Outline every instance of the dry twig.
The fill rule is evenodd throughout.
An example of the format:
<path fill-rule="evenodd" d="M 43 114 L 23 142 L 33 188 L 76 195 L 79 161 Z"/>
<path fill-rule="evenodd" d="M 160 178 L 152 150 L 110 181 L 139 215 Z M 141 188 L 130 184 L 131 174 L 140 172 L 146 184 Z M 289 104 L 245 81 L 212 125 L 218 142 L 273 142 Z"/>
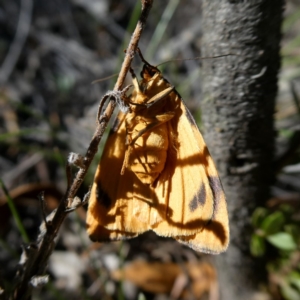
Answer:
<path fill-rule="evenodd" d="M 98 150 L 98 146 L 106 127 L 116 105 L 116 95 L 122 94 L 122 88 L 127 73 L 129 69 L 148 15 L 151 8 L 153 0 L 142 0 L 142 10 L 141 15 L 131 39 L 113 92 L 110 93 L 110 101 L 105 110 L 98 118 L 98 124 L 85 156 L 75 155 L 70 155 L 66 168 L 68 183 L 67 189 L 57 209 L 49 215 L 41 226 L 40 230 L 40 234 L 36 242 L 24 247 L 23 253 L 20 262 L 21 267 L 17 279 L 15 291 L 13 295 L 14 299 L 29 299 L 33 288 L 46 283 L 47 277 L 45 274 L 47 263 L 55 244 L 54 240 L 67 214 L 75 209 L 79 206 L 84 204 L 89 195 L 87 194 L 84 200 L 78 203 L 78 198 L 75 196 L 85 176 L 94 156 Z M 79 169 L 73 181 L 71 177 L 71 167 L 74 163 Z M 107 94 L 104 98 L 107 99 Z"/>
<path fill-rule="evenodd" d="M 0 84 L 4 84 L 10 76 L 21 53 L 21 51 L 26 40 L 28 35 L 31 23 L 32 10 L 33 6 L 33 0 L 22 0 L 21 2 L 20 15 L 14 40 L 9 49 L 6 57 L 1 67 L 0 72 Z"/>

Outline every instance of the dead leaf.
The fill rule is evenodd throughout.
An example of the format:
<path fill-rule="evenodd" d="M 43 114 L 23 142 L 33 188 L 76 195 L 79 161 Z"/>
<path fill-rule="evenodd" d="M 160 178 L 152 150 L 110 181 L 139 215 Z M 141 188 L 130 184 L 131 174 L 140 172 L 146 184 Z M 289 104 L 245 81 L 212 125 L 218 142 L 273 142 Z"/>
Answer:
<path fill-rule="evenodd" d="M 139 260 L 137 260 L 127 265 L 124 269 L 115 271 L 111 273 L 112 278 L 118 281 L 125 280 L 130 281 L 143 290 L 153 293 L 162 293 L 171 294 L 173 298 L 186 297 L 192 292 L 194 297 L 198 299 L 205 293 L 209 293 L 214 285 L 216 285 L 216 270 L 209 264 L 204 262 L 192 263 L 187 263 L 182 266 L 175 263 L 165 263 L 155 262 L 151 263 Z"/>

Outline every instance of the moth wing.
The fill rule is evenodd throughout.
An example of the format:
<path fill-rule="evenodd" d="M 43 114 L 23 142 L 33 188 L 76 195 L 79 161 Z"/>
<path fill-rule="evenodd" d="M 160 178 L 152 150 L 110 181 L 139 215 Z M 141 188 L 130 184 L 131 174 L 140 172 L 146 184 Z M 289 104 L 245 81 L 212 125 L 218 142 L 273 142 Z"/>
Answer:
<path fill-rule="evenodd" d="M 201 215 L 201 221 L 204 222 L 201 230 L 191 236 L 187 235 L 176 239 L 189 246 L 195 250 L 203 252 L 216 254 L 225 251 L 229 242 L 229 225 L 226 201 L 225 194 L 214 163 L 212 158 L 200 132 L 191 114 L 182 101 L 181 106 L 182 113 L 179 120 L 178 129 L 181 133 L 178 138 L 179 143 L 183 143 L 188 135 L 190 138 L 189 147 L 179 147 L 179 157 L 189 157 L 188 162 L 183 169 L 183 176 L 186 186 L 192 185 L 193 197 L 184 211 L 188 211 L 188 216 L 197 216 Z M 190 176 L 196 177 L 192 182 L 189 180 Z M 190 167 L 195 165 L 197 168 L 197 172 Z M 198 150 L 195 156 L 191 153 Z M 188 150 L 190 146 L 192 150 Z M 187 197 L 191 197 L 191 193 Z"/>
<path fill-rule="evenodd" d="M 126 150 L 126 142 L 125 115 L 120 114 L 118 118 L 119 122 L 108 139 L 95 177 L 95 181 L 92 189 L 90 203 L 87 216 L 88 232 L 92 239 L 100 241 L 106 240 L 130 238 L 150 229 L 154 230 L 159 235 L 172 237 L 198 251 L 210 253 L 220 253 L 227 248 L 229 237 L 228 218 L 224 193 L 215 167 L 202 136 L 197 127 L 194 120 L 178 94 L 174 91 L 167 96 L 167 111 L 175 112 L 175 116 L 167 123 L 167 129 L 169 133 L 169 143 L 167 159 L 164 169 L 153 186 L 145 184 L 138 180 L 134 173 L 126 168 L 124 176 L 120 174 L 122 167 Z M 144 82 L 147 86 L 147 93 L 148 99 L 171 86 L 158 71 L 153 77 L 151 72 L 147 73 L 148 66 L 144 66 Z"/>
<path fill-rule="evenodd" d="M 164 220 L 158 223 L 152 220 L 152 228 L 158 234 L 164 236 L 170 236 L 198 251 L 209 253 L 219 253 L 226 250 L 229 240 L 229 232 L 228 217 L 224 192 L 216 169 L 202 136 L 193 118 L 180 97 L 176 92 L 171 92 L 169 101 L 170 109 L 176 112 L 174 118 L 169 122 L 170 142 L 169 151 L 166 164 L 164 170 L 161 175 L 156 190 L 158 199 L 164 199 L 167 209 Z M 170 85 L 165 81 L 166 87 Z"/>
<path fill-rule="evenodd" d="M 103 151 L 101 159 L 96 172 L 94 181 L 91 192 L 87 214 L 87 230 L 88 234 L 93 241 L 97 241 L 120 240 L 134 237 L 143 232 L 149 229 L 147 222 L 140 222 L 139 218 L 134 216 L 138 215 L 139 208 L 144 209 L 143 204 L 149 211 L 149 206 L 144 202 L 140 202 L 141 196 L 139 194 L 143 188 L 136 178 L 135 174 L 126 168 L 124 175 L 120 175 L 126 150 L 126 140 L 125 117 L 124 113 L 119 113 L 115 123 L 109 135 Z"/>
<path fill-rule="evenodd" d="M 225 251 L 227 249 L 229 241 L 229 230 L 227 209 L 226 204 L 225 197 L 220 197 L 222 198 L 218 199 L 212 219 L 208 222 L 202 231 L 198 232 L 193 235 L 176 237 L 176 240 L 190 247 L 196 251 L 204 252 L 211 254 L 218 254 Z"/>

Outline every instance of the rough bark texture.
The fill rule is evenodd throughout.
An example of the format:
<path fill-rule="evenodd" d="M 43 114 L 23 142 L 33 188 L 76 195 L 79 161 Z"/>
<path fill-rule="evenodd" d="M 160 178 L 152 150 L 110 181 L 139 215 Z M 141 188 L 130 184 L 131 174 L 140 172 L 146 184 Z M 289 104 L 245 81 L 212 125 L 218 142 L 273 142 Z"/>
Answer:
<path fill-rule="evenodd" d="M 258 204 L 262 205 L 269 196 L 269 188 L 273 178 L 274 139 L 275 135 L 273 119 L 275 100 L 277 89 L 277 78 L 280 65 L 280 29 L 283 11 L 283 0 L 257 0 L 249 1 L 203 0 L 203 39 L 202 56 L 215 56 L 223 54 L 233 53 L 237 55 L 203 61 L 203 84 L 204 96 L 202 104 L 202 109 L 205 137 L 211 153 L 218 167 L 227 198 L 231 225 L 231 243 L 227 252 L 218 257 L 218 262 L 221 293 L 222 300 L 251 299 L 259 281 L 263 274 L 263 268 L 250 256 L 249 249 L 251 228 L 250 223 L 250 217 L 254 209 Z"/>

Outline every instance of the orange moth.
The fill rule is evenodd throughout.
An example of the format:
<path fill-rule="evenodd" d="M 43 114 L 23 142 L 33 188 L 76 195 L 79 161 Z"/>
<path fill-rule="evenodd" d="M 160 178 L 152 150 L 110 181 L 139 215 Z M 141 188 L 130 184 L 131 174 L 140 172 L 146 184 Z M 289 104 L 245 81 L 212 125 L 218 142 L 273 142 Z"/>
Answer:
<path fill-rule="evenodd" d="M 125 113 L 120 112 L 107 140 L 95 177 L 91 192 L 87 215 L 87 230 L 91 239 L 98 242 L 130 239 L 151 229 L 160 236 L 171 237 L 197 251 L 213 254 L 217 254 L 226 250 L 229 240 L 229 227 L 225 196 L 216 168 L 201 134 L 194 120 L 177 91 L 171 86 L 158 69 L 145 61 L 141 55 L 144 64 L 141 74 L 142 78 L 139 83 L 132 70 L 134 90 L 127 100 L 129 111 Z"/>

